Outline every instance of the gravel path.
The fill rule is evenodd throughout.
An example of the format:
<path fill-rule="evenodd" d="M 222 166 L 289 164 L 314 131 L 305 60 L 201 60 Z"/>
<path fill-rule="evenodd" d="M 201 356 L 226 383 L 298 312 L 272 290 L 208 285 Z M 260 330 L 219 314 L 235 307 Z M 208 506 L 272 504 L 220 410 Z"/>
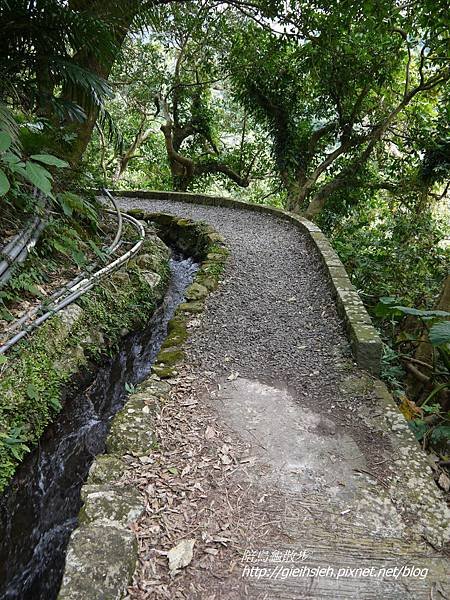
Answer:
<path fill-rule="evenodd" d="M 141 201 L 138 206 L 150 210 L 174 213 L 210 223 L 223 235 L 232 255 L 224 286 L 210 299 L 208 325 L 196 341 L 195 348 L 202 357 L 206 356 L 210 367 L 222 374 L 238 367 L 241 375 L 284 384 L 307 396 L 310 402 L 325 404 L 332 402 L 336 392 L 336 383 L 341 376 L 340 365 L 352 356 L 318 259 L 312 254 L 305 238 L 290 224 L 264 215 L 236 211 L 226 208 L 194 206 L 171 202 Z M 136 202 L 121 200 L 122 207 L 137 206 Z"/>
<path fill-rule="evenodd" d="M 204 424 L 207 433 L 214 422 L 215 436 L 206 435 L 212 453 L 215 445 L 227 475 L 212 471 L 201 479 L 202 503 L 215 504 L 217 512 L 229 510 L 228 521 L 234 521 L 233 544 L 213 554 L 198 539 L 193 564 L 173 581 L 147 571 L 154 548 L 142 532 L 154 520 L 141 523 L 141 570 L 131 596 L 135 598 L 199 598 L 203 599 L 274 598 L 439 598 L 439 590 L 448 585 L 447 565 L 422 539 L 424 527 L 435 528 L 430 519 L 442 517 L 433 507 L 442 501 L 430 478 L 414 483 L 425 487 L 431 506 L 425 509 L 415 497 L 403 464 L 397 461 L 402 442 L 381 423 L 383 410 L 373 394 L 371 378 L 355 367 L 344 331 L 318 258 L 302 233 L 292 225 L 268 215 L 232 209 L 174 202 L 120 199 L 121 207 L 167 212 L 208 222 L 223 236 L 232 254 L 220 287 L 208 300 L 207 308 L 187 343 L 187 369 L 175 389 L 179 398 L 196 396 L 202 403 L 195 416 L 189 402 L 166 409 L 172 422 L 192 419 L 192 431 L 187 431 L 179 454 L 192 461 L 206 449 L 194 437 Z M 306 564 L 332 568 L 335 575 L 274 574 L 273 568 L 298 568 Z M 420 567 L 422 576 L 389 578 L 377 574 L 382 566 L 399 567 L 405 564 Z M 373 568 L 376 574 L 369 576 L 346 574 L 336 579 L 338 569 Z M 281 563 L 270 558 L 274 552 L 307 552 L 308 558 L 290 555 Z M 166 426 L 166 445 L 173 463 L 177 451 Z M 180 486 L 179 501 L 187 516 L 190 507 Z M 200 560 L 201 551 L 215 558 L 206 568 Z M 198 516 L 197 530 L 208 529 L 208 523 Z M 186 532 L 193 527 L 192 517 L 186 517 Z M 168 534 L 161 547 L 174 542 Z M 267 571 L 248 571 L 253 566 Z"/>

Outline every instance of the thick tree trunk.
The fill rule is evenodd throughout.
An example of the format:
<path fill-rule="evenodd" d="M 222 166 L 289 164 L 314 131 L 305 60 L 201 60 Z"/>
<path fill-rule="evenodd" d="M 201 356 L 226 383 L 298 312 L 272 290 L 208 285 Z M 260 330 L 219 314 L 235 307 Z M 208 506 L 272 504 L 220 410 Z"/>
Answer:
<path fill-rule="evenodd" d="M 444 281 L 440 296 L 435 309 L 450 312 L 450 273 Z"/>
<path fill-rule="evenodd" d="M 307 190 L 305 187 L 306 178 L 304 173 L 299 173 L 295 176 L 283 170 L 280 174 L 282 182 L 287 193 L 287 200 L 286 209 L 292 212 L 300 213 L 306 198 Z"/>
<path fill-rule="evenodd" d="M 326 203 L 328 198 L 331 194 L 344 186 L 347 180 L 341 177 L 337 177 L 323 186 L 315 193 L 308 206 L 305 212 L 305 217 L 314 221 L 323 209 Z"/>
<path fill-rule="evenodd" d="M 113 29 L 113 38 L 116 51 L 110 50 L 109 55 L 104 57 L 99 61 L 95 55 L 82 49 L 74 56 L 77 63 L 84 68 L 107 80 L 109 76 L 119 51 L 129 31 L 132 22 L 138 10 L 136 2 L 125 0 L 118 10 L 114 11 L 114 7 L 109 0 L 71 0 L 70 5 L 74 10 L 88 10 L 95 16 L 106 21 L 110 21 Z M 98 108 L 92 105 L 86 106 L 80 98 L 74 96 L 68 98 L 82 105 L 86 113 L 86 120 L 73 127 L 76 137 L 67 159 L 73 167 L 77 166 L 90 141 L 98 116 Z"/>
<path fill-rule="evenodd" d="M 174 148 L 173 133 L 173 126 L 169 117 L 166 124 L 160 127 L 164 135 L 167 154 L 172 175 L 174 189 L 178 191 L 186 191 L 187 187 L 194 177 L 206 174 L 211 174 L 222 173 L 241 187 L 248 187 L 250 178 L 242 176 L 226 165 L 213 160 L 201 163 L 197 163 L 191 159 L 182 155 Z"/>

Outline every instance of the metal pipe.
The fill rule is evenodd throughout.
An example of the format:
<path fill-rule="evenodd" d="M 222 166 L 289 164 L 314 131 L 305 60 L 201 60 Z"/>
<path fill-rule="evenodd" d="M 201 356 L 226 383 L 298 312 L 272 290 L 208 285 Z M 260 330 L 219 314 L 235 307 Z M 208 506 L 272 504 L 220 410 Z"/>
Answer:
<path fill-rule="evenodd" d="M 122 234 L 122 229 L 123 225 L 122 220 L 122 214 L 115 199 L 106 188 L 102 188 L 102 193 L 103 191 L 112 203 L 116 211 L 118 218 L 118 228 L 114 239 L 109 249 L 109 253 L 112 253 L 116 248 L 121 238 Z"/>
<path fill-rule="evenodd" d="M 49 302 L 59 298 L 69 291 L 73 291 L 78 288 L 81 282 L 86 278 L 87 274 L 86 272 L 82 272 L 82 273 L 54 292 L 43 302 L 28 311 L 8 327 L 5 331 L 12 331 L 16 330 L 33 316 L 41 311 Z M 122 215 L 116 201 L 109 192 L 109 191 L 105 189 L 103 190 L 111 201 L 115 209 L 118 222 L 118 228 L 114 239 L 107 250 L 108 254 L 113 254 L 122 243 L 121 238 L 123 230 L 123 224 Z M 112 212 L 107 209 L 103 209 L 107 212 Z"/>
<path fill-rule="evenodd" d="M 17 236 L 17 240 L 11 246 L 11 242 L 7 245 L 12 247 L 8 248 L 4 247 L 0 253 L 6 258 L 0 262 L 0 285 L 4 284 L 9 277 L 8 272 L 16 261 L 18 256 L 23 254 L 23 252 L 28 246 L 31 240 L 34 246 L 43 228 L 42 222 L 39 217 L 35 217 L 31 224 L 26 228 Z"/>
<path fill-rule="evenodd" d="M 139 239 L 130 250 L 101 269 L 97 271 L 87 279 L 82 281 L 79 285 L 84 284 L 81 288 L 74 291 L 65 298 L 58 302 L 42 316 L 7 341 L 4 345 L 0 346 L 0 355 L 4 353 L 16 343 L 43 323 L 49 318 L 60 311 L 93 287 L 105 277 L 119 268 L 139 251 L 145 239 L 145 230 L 142 224 L 136 219 L 130 215 L 124 214 L 123 218 L 127 220 L 135 226 L 139 233 Z"/>

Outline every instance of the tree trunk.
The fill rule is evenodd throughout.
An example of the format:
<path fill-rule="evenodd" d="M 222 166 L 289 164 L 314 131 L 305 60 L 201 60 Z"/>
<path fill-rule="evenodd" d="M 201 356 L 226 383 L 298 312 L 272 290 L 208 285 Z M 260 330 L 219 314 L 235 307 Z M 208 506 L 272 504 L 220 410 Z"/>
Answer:
<path fill-rule="evenodd" d="M 343 177 L 339 176 L 322 186 L 314 195 L 309 204 L 305 213 L 305 217 L 314 221 L 323 209 L 330 195 L 345 185 L 346 181 Z"/>
<path fill-rule="evenodd" d="M 424 363 L 433 365 L 434 349 L 425 336 L 422 336 L 421 342 L 418 346 L 414 355 L 415 359 Z M 435 305 L 435 310 L 440 310 L 450 312 L 450 273 L 444 280 L 439 298 Z M 423 386 L 414 375 L 409 374 L 406 381 L 407 385 L 408 393 L 413 399 L 417 400 L 420 396 L 423 390 Z M 423 371 L 423 368 L 418 367 L 419 371 L 429 376 L 429 370 Z"/>
<path fill-rule="evenodd" d="M 286 209 L 292 212 L 300 213 L 306 198 L 307 190 L 305 187 L 305 175 L 302 173 L 298 173 L 296 178 L 286 171 L 282 171 L 280 174 L 281 179 L 287 193 L 287 200 Z"/>
<path fill-rule="evenodd" d="M 72 0 L 69 5 L 75 10 L 89 10 L 92 15 L 111 23 L 113 30 L 113 39 L 115 46 L 115 51 L 111 50 L 108 56 L 103 57 L 101 61 L 93 54 L 82 49 L 77 52 L 74 59 L 82 67 L 107 80 L 122 45 L 128 33 L 138 9 L 137 3 L 127 0 L 121 3 L 120 8 L 115 12 L 110 0 Z M 69 99 L 81 105 L 86 113 L 85 121 L 75 124 L 72 129 L 77 135 L 67 159 L 73 168 L 77 166 L 90 141 L 99 113 L 98 108 L 91 105 L 86 106 L 81 98 L 72 95 Z"/>
<path fill-rule="evenodd" d="M 444 281 L 440 296 L 435 309 L 450 312 L 450 273 Z"/>

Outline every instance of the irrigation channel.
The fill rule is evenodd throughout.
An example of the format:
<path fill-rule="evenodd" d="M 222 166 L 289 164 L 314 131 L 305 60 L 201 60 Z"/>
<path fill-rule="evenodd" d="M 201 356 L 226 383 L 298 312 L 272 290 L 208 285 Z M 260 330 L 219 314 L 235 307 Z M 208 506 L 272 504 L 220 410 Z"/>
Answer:
<path fill-rule="evenodd" d="M 65 401 L 63 410 L 56 421 L 48 428 L 39 445 L 22 465 L 9 488 L 0 499 L 0 600 L 52 600 L 57 597 L 63 573 L 66 548 L 71 533 L 77 524 L 77 516 L 81 507 L 80 490 L 86 478 L 94 456 L 103 452 L 110 421 L 126 400 L 125 383 L 136 384 L 145 379 L 166 335 L 168 322 L 172 317 L 178 304 L 182 301 L 185 289 L 192 281 L 198 266 L 192 259 L 174 256 L 170 262 L 172 276 L 164 301 L 143 330 L 127 336 L 119 353 L 112 359 L 108 359 L 84 389 Z"/>

